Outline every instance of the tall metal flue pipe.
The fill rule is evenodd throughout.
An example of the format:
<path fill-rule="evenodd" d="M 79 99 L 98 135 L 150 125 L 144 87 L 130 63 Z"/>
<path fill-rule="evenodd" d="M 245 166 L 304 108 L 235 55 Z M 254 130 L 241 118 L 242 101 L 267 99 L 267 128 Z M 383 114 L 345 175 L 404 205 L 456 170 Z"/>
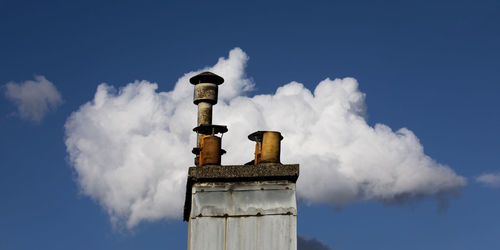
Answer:
<path fill-rule="evenodd" d="M 212 126 L 212 106 L 217 104 L 218 94 L 218 86 L 224 82 L 223 78 L 211 72 L 204 72 L 190 78 L 190 83 L 194 85 L 194 95 L 193 100 L 194 104 L 198 106 L 197 127 L 194 129 L 197 133 L 197 144 L 193 151 L 196 156 L 195 159 L 195 165 L 199 166 L 200 160 L 200 152 L 202 149 L 202 137 L 207 134 L 212 134 L 219 132 L 224 133 L 228 129 L 220 131 L 220 126 Z M 215 149 L 217 153 L 220 162 L 220 149 Z M 219 137 L 213 137 L 209 139 L 216 139 Z M 208 133 L 202 133 L 202 131 L 208 131 Z M 220 138 L 218 147 L 220 148 Z"/>

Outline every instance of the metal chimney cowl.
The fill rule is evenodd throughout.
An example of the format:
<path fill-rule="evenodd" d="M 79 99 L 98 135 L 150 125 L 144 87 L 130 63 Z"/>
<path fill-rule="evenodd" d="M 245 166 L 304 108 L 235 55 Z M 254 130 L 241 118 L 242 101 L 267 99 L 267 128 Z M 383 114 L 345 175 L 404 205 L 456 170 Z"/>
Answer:
<path fill-rule="evenodd" d="M 193 101 L 198 107 L 198 117 L 197 126 L 193 129 L 197 134 L 197 144 L 193 151 L 195 155 L 195 167 L 190 167 L 188 173 L 184 211 L 184 220 L 189 222 L 188 237 L 188 250 L 225 250 L 229 249 L 248 250 L 252 249 L 267 250 L 297 250 L 297 227 L 296 184 L 299 174 L 299 164 L 280 164 L 280 144 L 284 137 L 277 131 L 258 131 L 249 135 L 249 139 L 256 142 L 255 155 L 254 160 L 244 165 L 221 165 L 221 155 L 225 153 L 221 148 L 223 138 L 216 135 L 228 132 L 225 125 L 212 125 L 212 106 L 217 104 L 218 86 L 224 82 L 223 78 L 211 72 L 204 72 L 191 78 L 190 82 L 194 85 L 194 96 Z"/>

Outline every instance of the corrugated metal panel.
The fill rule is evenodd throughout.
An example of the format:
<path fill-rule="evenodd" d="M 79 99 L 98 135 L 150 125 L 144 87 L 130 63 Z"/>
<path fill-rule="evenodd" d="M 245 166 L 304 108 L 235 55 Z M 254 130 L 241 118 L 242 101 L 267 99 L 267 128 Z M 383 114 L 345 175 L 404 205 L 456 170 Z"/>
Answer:
<path fill-rule="evenodd" d="M 287 214 L 296 215 L 295 184 L 286 182 L 262 182 L 245 184 L 240 183 L 236 184 L 227 183 L 222 185 L 218 184 L 197 184 L 193 186 L 191 218 L 202 216 L 241 216 L 281 214 Z"/>

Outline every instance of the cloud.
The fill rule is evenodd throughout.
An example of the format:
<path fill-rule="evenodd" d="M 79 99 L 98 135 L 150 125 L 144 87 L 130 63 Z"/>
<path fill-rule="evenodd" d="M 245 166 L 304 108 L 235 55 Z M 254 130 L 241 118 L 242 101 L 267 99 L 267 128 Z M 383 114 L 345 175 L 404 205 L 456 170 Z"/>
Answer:
<path fill-rule="evenodd" d="M 325 245 L 320 241 L 314 238 L 309 239 L 309 238 L 302 236 L 299 235 L 297 238 L 297 250 L 331 250 L 331 248 L 326 245 Z"/>
<path fill-rule="evenodd" d="M 100 203 L 116 223 L 125 222 L 129 229 L 140 222 L 181 217 L 187 171 L 187 167 L 193 165 L 193 156 L 189 150 L 195 145 L 196 135 L 191 131 L 196 124 L 196 107 L 192 102 L 193 86 L 188 82 L 189 78 L 200 72 L 209 70 L 224 77 L 226 81 L 219 88 L 219 103 L 214 106 L 214 124 L 228 124 L 229 132 L 224 135 L 223 146 L 228 152 L 223 158 L 223 164 L 243 164 L 252 158 L 254 146 L 247 138 L 248 134 L 257 130 L 280 130 L 285 138 L 282 142 L 282 163 L 301 163 L 301 175 L 298 182 L 298 198 L 308 203 L 327 203 L 338 206 L 364 200 L 379 200 L 383 202 L 429 196 L 442 197 L 445 193 L 457 191 L 467 182 L 447 166 L 438 163 L 426 155 L 417 137 L 409 130 L 405 128 L 394 131 L 386 125 L 378 124 L 372 127 L 367 124 L 365 118 L 366 109 L 365 94 L 359 91 L 357 81 L 352 78 L 322 80 L 312 92 L 299 83 L 292 82 L 278 88 L 274 94 L 246 96 L 255 84 L 244 74 L 248 56 L 238 47 L 230 51 L 228 58 L 220 58 L 214 66 L 186 74 L 177 81 L 173 90 L 168 92 L 156 92 L 157 84 L 146 81 L 136 81 L 118 89 L 106 84 L 99 85 L 93 100 L 83 105 L 68 118 L 65 125 L 67 149 L 71 163 L 77 174 L 77 180 L 82 192 Z"/>
<path fill-rule="evenodd" d="M 36 76 L 34 81 L 30 80 L 20 83 L 10 82 L 5 85 L 5 96 L 16 105 L 19 115 L 22 119 L 40 122 L 49 110 L 57 108 L 62 102 L 61 96 L 52 82 L 48 81 L 44 76 Z"/>
<path fill-rule="evenodd" d="M 476 181 L 481 183 L 486 186 L 497 188 L 500 187 L 500 173 L 489 173 L 481 175 L 475 179 L 477 180 Z"/>

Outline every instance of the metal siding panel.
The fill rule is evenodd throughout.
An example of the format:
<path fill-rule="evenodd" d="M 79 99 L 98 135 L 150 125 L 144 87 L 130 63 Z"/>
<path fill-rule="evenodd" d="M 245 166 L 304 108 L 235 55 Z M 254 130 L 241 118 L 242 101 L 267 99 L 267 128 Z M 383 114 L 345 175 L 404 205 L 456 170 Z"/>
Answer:
<path fill-rule="evenodd" d="M 259 241 L 259 237 L 260 233 L 258 232 L 260 227 L 260 223 L 261 217 L 234 217 L 228 218 L 227 233 L 227 249 L 250 250 L 259 250 L 257 242 Z"/>
<path fill-rule="evenodd" d="M 296 250 L 297 246 L 296 239 L 296 216 L 290 215 L 268 215 L 266 216 L 236 217 L 228 217 L 227 234 L 227 249 L 252 250 Z"/>
<path fill-rule="evenodd" d="M 192 219 L 190 220 L 189 233 L 189 250 L 223 250 L 225 243 L 225 234 L 226 218 L 208 217 L 199 217 L 201 218 Z"/>
<path fill-rule="evenodd" d="M 296 215 L 295 183 L 283 183 L 278 185 L 275 183 L 254 183 L 256 184 L 238 185 L 221 185 L 217 186 L 213 185 L 194 186 L 193 188 L 191 217 L 204 216 L 245 216 L 254 215 L 289 214 Z"/>
<path fill-rule="evenodd" d="M 192 187 L 192 197 L 191 218 L 189 222 L 189 250 L 296 250 L 297 246 L 296 224 L 296 209 L 295 184 L 285 181 L 277 182 L 231 183 L 218 184 L 214 183 L 204 183 Z M 254 216 L 259 212 L 261 216 Z"/>

